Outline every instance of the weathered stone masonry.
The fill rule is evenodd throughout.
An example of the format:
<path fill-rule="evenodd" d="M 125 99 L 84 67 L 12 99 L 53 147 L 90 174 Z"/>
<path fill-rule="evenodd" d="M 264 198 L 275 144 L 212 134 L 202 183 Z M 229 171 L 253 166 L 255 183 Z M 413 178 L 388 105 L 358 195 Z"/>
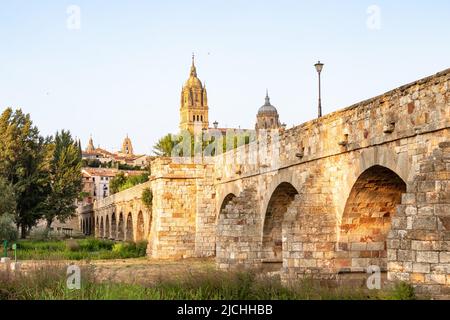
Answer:
<path fill-rule="evenodd" d="M 419 292 L 445 296 L 450 294 L 450 69 L 436 75 L 399 88 L 385 94 L 288 130 L 280 130 L 280 139 L 271 140 L 265 153 L 255 156 L 250 145 L 216 157 L 208 164 L 178 164 L 168 159 L 158 159 L 153 163 L 151 180 L 146 186 L 153 190 L 154 198 L 151 211 L 143 208 L 140 200 L 141 186 L 106 199 L 95 206 L 95 219 L 111 222 L 114 214 L 123 213 L 123 229 L 128 225 L 125 213 L 130 212 L 134 231 L 138 212 L 144 212 L 145 238 L 149 240 L 149 256 L 157 258 L 216 256 L 218 267 L 226 270 L 240 266 L 257 267 L 268 264 L 280 270 L 283 281 L 293 281 L 302 277 L 334 278 L 338 273 L 361 272 L 371 265 L 377 265 L 388 272 L 388 279 L 408 281 L 416 286 Z M 99 221 L 96 235 L 114 238 Z"/>

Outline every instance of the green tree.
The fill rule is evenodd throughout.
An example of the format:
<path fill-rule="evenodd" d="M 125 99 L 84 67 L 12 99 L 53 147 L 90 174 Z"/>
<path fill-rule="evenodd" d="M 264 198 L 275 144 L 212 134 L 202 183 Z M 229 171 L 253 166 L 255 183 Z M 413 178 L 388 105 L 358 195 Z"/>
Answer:
<path fill-rule="evenodd" d="M 17 229 L 14 224 L 14 216 L 11 214 L 2 214 L 4 215 L 0 215 L 0 240 L 14 241 L 17 240 L 18 235 L 17 233 Z"/>
<path fill-rule="evenodd" d="M 190 149 L 190 156 L 195 156 L 202 155 L 206 148 L 211 148 L 215 155 L 240 147 L 244 144 L 248 144 L 255 141 L 255 137 L 251 137 L 250 133 L 241 132 L 237 132 L 233 135 L 229 136 L 223 135 L 217 143 L 218 145 L 211 145 L 218 137 L 209 137 L 204 133 L 193 136 L 188 134 L 176 136 L 169 134 L 161 138 L 154 147 L 153 151 L 157 156 L 166 157 L 170 157 L 176 145 L 180 143 L 183 144 L 185 139 L 189 139 L 187 148 Z M 184 146 L 180 144 L 180 148 L 178 156 L 183 156 Z M 222 150 L 213 150 L 219 148 L 222 143 Z"/>
<path fill-rule="evenodd" d="M 16 204 L 13 187 L 2 177 L 0 177 L 0 195 L 1 193 L 0 202 L 0 240 L 4 240 L 13 241 L 17 239 L 17 229 L 14 223 L 14 216 L 16 208 Z"/>
<path fill-rule="evenodd" d="M 16 202 L 13 188 L 7 180 L 2 177 L 0 177 L 0 195 L 1 193 L 0 202 L 0 216 L 4 214 L 15 214 L 16 208 Z"/>
<path fill-rule="evenodd" d="M 149 188 L 145 188 L 142 193 L 142 201 L 147 208 L 150 209 L 152 208 L 153 196 L 152 190 Z"/>
<path fill-rule="evenodd" d="M 44 138 L 40 135 L 37 127 L 33 125 L 29 114 L 25 114 L 19 109 L 15 111 L 8 107 L 0 116 L 0 173 L 8 182 L 13 188 L 16 200 L 15 221 L 18 228 L 21 228 L 21 237 L 24 238 L 29 229 L 36 224 L 36 221 L 42 217 L 42 205 L 47 195 L 48 190 L 49 138 Z"/>
<path fill-rule="evenodd" d="M 45 211 L 44 216 L 47 223 L 47 228 L 51 227 L 52 222 L 56 219 L 64 223 L 69 218 L 74 217 L 76 208 L 75 202 L 80 196 L 82 189 L 81 159 L 79 146 L 73 139 L 70 132 L 62 130 L 61 133 L 57 132 L 54 141 L 51 146 L 51 158 L 49 168 L 49 192 L 45 201 Z"/>
<path fill-rule="evenodd" d="M 127 178 L 126 179 L 125 183 L 119 187 L 119 191 L 122 191 L 133 187 L 140 184 L 147 182 L 149 179 L 149 173 L 143 173 L 143 174 L 135 176 L 131 176 Z"/>
<path fill-rule="evenodd" d="M 123 172 L 119 172 L 110 182 L 110 190 L 111 194 L 114 194 L 120 191 L 120 188 L 125 184 L 127 179 L 126 178 Z"/>
<path fill-rule="evenodd" d="M 167 134 L 167 135 L 163 137 L 157 142 L 153 148 L 153 152 L 158 156 L 163 157 L 170 157 L 173 149 L 176 144 L 176 143 L 172 134 Z"/>

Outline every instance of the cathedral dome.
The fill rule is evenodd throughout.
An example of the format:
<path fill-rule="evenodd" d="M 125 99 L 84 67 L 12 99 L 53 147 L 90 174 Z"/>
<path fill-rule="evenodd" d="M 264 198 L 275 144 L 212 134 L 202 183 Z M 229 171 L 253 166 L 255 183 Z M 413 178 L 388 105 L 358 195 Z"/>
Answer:
<path fill-rule="evenodd" d="M 268 97 L 268 93 L 267 92 L 265 100 L 265 104 L 263 106 L 259 108 L 258 113 L 258 114 L 265 113 L 278 113 L 276 108 L 275 107 L 271 105 L 269 95 Z"/>
<path fill-rule="evenodd" d="M 194 61 L 194 55 L 192 59 L 192 64 L 190 72 L 190 76 L 188 80 L 187 80 L 185 84 L 185 88 L 194 88 L 203 89 L 202 83 L 201 82 L 197 76 L 197 72 L 196 67 Z"/>
<path fill-rule="evenodd" d="M 202 84 L 200 80 L 195 76 L 191 76 L 187 81 L 186 80 L 185 87 L 196 88 L 202 89 Z"/>

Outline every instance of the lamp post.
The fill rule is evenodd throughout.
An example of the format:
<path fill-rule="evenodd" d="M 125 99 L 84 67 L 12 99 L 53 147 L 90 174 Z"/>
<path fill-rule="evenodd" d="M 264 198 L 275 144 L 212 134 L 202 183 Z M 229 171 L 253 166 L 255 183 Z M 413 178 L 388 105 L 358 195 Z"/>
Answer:
<path fill-rule="evenodd" d="M 318 116 L 319 118 L 322 117 L 322 113 L 321 96 L 321 73 L 323 69 L 324 64 L 319 61 L 315 65 L 316 71 L 318 72 L 319 84 L 319 93 L 318 110 Z"/>

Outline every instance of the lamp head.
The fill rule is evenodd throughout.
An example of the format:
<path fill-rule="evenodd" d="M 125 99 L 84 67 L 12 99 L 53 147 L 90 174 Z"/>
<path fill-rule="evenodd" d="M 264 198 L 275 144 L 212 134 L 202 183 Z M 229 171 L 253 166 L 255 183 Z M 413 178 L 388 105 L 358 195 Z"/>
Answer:
<path fill-rule="evenodd" d="M 315 67 L 318 73 L 322 73 L 321 72 L 323 69 L 324 64 L 319 61 L 317 61 L 319 62 L 315 64 Z"/>

